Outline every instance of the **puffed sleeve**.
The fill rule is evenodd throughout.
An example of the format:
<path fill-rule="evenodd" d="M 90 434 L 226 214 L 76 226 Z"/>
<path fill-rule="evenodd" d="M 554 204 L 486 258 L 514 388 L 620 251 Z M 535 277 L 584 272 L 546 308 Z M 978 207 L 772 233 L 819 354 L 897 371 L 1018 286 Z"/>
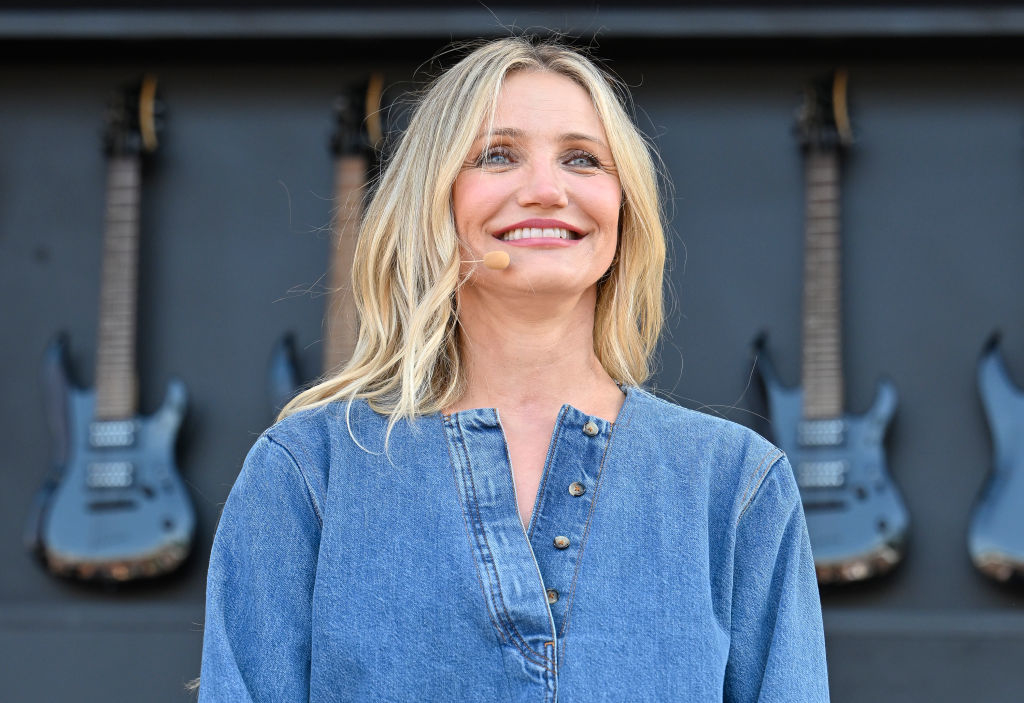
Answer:
<path fill-rule="evenodd" d="M 253 446 L 226 501 L 214 539 L 208 574 L 199 702 L 222 701 L 308 701 L 311 654 L 311 603 L 322 522 L 311 492 L 296 461 L 285 447 L 264 434 Z"/>
<path fill-rule="evenodd" d="M 783 455 L 767 472 L 752 499 L 742 507 L 737 521 L 731 617 L 731 646 L 726 671 L 724 700 L 728 702 L 798 702 L 817 703 L 829 700 L 824 638 L 819 595 L 808 534 L 798 490 L 788 461 Z"/>

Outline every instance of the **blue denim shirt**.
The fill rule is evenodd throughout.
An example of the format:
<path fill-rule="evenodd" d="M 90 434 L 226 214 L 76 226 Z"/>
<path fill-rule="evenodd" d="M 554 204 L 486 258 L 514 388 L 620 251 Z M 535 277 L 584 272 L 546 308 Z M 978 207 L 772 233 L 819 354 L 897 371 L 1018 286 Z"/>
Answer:
<path fill-rule="evenodd" d="M 828 701 L 827 679 L 819 597 L 801 504 L 790 466 L 782 452 L 746 428 L 665 402 L 638 388 L 626 388 L 627 397 L 614 425 L 563 405 L 557 420 L 529 528 L 520 521 L 506 442 L 496 410 L 477 409 L 397 423 L 384 453 L 386 419 L 361 402 L 352 404 L 347 428 L 345 403 L 303 411 L 270 428 L 256 441 L 227 500 L 216 535 L 209 569 L 200 701 L 441 701 L 561 703 L 660 701 Z"/>

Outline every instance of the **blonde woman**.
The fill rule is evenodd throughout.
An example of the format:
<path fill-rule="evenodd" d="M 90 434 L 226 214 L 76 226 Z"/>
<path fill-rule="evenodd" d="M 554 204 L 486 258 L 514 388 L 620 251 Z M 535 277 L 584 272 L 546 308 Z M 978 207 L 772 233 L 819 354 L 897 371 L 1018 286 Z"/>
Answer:
<path fill-rule="evenodd" d="M 588 59 L 557 44 L 510 38 L 483 44 L 438 78 L 422 99 L 368 207 L 352 270 L 360 324 L 355 355 L 339 373 L 298 396 L 254 445 L 224 507 L 210 562 L 200 701 L 824 701 L 828 698 L 820 608 L 805 524 L 791 469 L 781 451 L 745 428 L 664 402 L 641 389 L 662 323 L 662 277 L 665 249 L 653 156 L 629 117 L 617 86 Z M 480 263 L 492 251 L 506 253 L 509 266 L 490 269 Z"/>

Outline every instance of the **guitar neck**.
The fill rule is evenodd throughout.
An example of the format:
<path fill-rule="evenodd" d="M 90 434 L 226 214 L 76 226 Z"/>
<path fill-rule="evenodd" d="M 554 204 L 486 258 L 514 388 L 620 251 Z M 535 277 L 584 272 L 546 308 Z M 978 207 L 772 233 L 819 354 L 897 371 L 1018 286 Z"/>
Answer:
<path fill-rule="evenodd" d="M 351 269 L 362 212 L 362 204 L 365 193 L 368 159 L 362 155 L 343 155 L 335 159 L 335 196 L 336 214 L 334 218 L 330 266 L 330 290 L 325 321 L 324 372 L 329 373 L 335 371 L 350 359 L 355 346 L 357 330 L 355 305 L 352 293 Z"/>
<path fill-rule="evenodd" d="M 141 188 L 141 158 L 137 155 L 109 157 L 108 172 L 96 371 L 96 420 L 126 419 L 136 415 L 138 399 L 135 349 L 136 340 L 139 231 L 139 207 Z"/>
<path fill-rule="evenodd" d="M 841 341 L 840 192 L 839 153 L 837 149 L 812 149 L 807 150 L 805 161 L 806 200 L 805 263 L 803 300 L 802 375 L 805 419 L 822 419 L 841 417 L 844 407 Z"/>

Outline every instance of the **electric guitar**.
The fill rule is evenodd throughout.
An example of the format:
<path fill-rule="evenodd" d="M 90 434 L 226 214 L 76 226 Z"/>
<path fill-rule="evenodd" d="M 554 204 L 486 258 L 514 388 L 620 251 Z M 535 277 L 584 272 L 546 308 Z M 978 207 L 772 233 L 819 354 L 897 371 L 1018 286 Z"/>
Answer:
<path fill-rule="evenodd" d="M 336 129 L 331 141 L 331 149 L 335 156 L 335 215 L 332 228 L 332 253 L 329 268 L 330 291 L 324 322 L 325 329 L 323 370 L 326 374 L 338 369 L 349 360 L 354 349 L 357 334 L 356 311 L 351 289 L 351 267 L 362 214 L 362 206 L 369 179 L 369 170 L 383 136 L 380 109 L 383 91 L 383 77 L 373 73 L 367 82 L 339 95 L 335 103 Z M 268 393 L 275 411 L 280 410 L 296 392 L 299 386 L 294 335 L 289 333 L 279 341 L 272 352 L 268 376 Z"/>
<path fill-rule="evenodd" d="M 77 388 L 70 380 L 66 340 L 61 336 L 46 350 L 43 375 L 50 427 L 55 439 L 54 464 L 34 502 L 25 529 L 25 543 L 55 575 L 84 580 L 123 581 L 162 575 L 176 569 L 189 554 L 195 527 L 194 511 L 174 461 L 174 442 L 185 410 L 186 390 L 180 380 L 170 382 L 162 408 L 147 418 L 137 414 L 137 378 L 135 366 L 136 307 L 142 155 L 156 150 L 160 108 L 154 78 L 147 76 L 111 101 L 104 141 L 108 167 L 95 391 Z"/>
<path fill-rule="evenodd" d="M 994 450 L 994 464 L 971 515 L 968 536 L 968 550 L 973 563 L 985 575 L 1002 582 L 1024 578 L 1024 532 L 1021 521 L 1021 513 L 1024 508 L 1024 394 L 1011 380 L 1000 352 L 998 335 L 993 335 L 986 346 L 978 365 L 978 385 L 992 437 Z"/>
<path fill-rule="evenodd" d="M 910 519 L 901 495 L 887 470 L 882 442 L 898 399 L 892 383 L 881 382 L 873 405 L 863 417 L 844 413 L 840 306 L 840 156 L 852 139 L 846 107 L 846 74 L 840 70 L 808 92 L 798 123 L 805 160 L 806 206 L 801 388 L 784 388 L 768 357 L 764 335 L 756 342 L 759 374 L 765 386 L 775 441 L 788 454 L 801 495 L 818 578 L 821 584 L 859 581 L 889 571 L 903 558 Z"/>

